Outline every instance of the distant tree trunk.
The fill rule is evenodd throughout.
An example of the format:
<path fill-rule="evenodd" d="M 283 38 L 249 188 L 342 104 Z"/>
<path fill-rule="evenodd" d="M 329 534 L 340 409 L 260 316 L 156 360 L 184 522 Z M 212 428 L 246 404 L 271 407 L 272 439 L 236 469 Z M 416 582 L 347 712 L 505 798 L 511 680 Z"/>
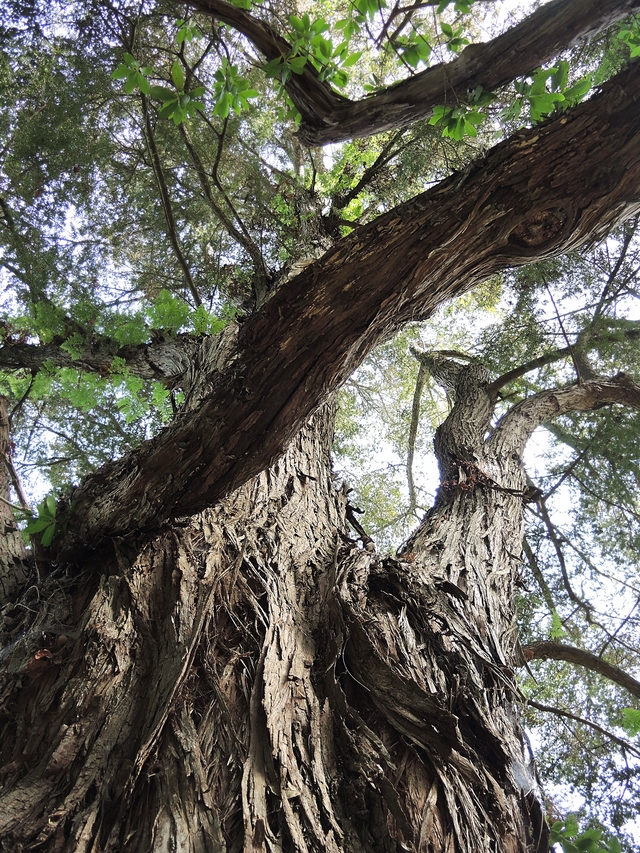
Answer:
<path fill-rule="evenodd" d="M 29 849 L 74 853 L 193 851 L 423 851 L 429 853 L 548 850 L 546 827 L 518 721 L 519 696 L 512 672 L 518 657 L 512 593 L 520 562 L 523 476 L 518 458 L 489 458 L 481 444 L 492 409 L 476 367 L 468 383 L 458 381 L 457 403 L 436 442 L 445 481 L 439 500 L 398 558 L 383 557 L 348 542 L 345 494 L 334 489 L 329 457 L 334 411 L 326 405 L 304 429 L 280 461 L 211 510 L 173 524 L 137 553 L 122 543 L 75 577 L 70 568 L 56 568 L 39 587 L 32 585 L 4 610 L 5 680 L 0 689 L 1 745 L 0 849 L 5 853 Z M 490 487 L 489 477 L 509 490 Z"/>
<path fill-rule="evenodd" d="M 11 448 L 7 397 L 0 395 L 0 608 L 14 594 L 19 584 L 25 581 L 24 560 L 26 555 L 21 533 L 17 527 L 13 511 L 9 504 L 11 480 Z"/>

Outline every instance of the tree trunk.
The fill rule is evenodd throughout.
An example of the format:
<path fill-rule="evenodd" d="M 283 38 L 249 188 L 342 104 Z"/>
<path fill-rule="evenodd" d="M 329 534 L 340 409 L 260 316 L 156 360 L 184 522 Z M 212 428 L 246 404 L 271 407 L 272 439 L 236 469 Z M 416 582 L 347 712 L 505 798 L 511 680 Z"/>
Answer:
<path fill-rule="evenodd" d="M 18 585 L 25 580 L 24 560 L 26 555 L 22 536 L 16 525 L 14 514 L 9 502 L 12 481 L 11 450 L 7 397 L 0 395 L 0 608 L 8 601 L 15 592 Z"/>
<path fill-rule="evenodd" d="M 490 409 L 483 374 L 459 385 L 456 407 L 437 437 L 444 482 L 439 500 L 398 558 L 384 557 L 350 543 L 345 519 L 346 495 L 334 489 L 329 457 L 333 418 L 331 405 L 319 411 L 277 463 L 212 509 L 166 528 L 137 553 L 115 541 L 112 554 L 78 576 L 56 565 L 40 586 L 23 587 L 2 628 L 6 676 L 2 685 L 0 849 L 84 852 L 215 851 L 422 851 L 432 853 L 547 850 L 547 832 L 518 721 L 519 696 L 512 673 L 518 657 L 512 590 L 520 562 L 523 476 L 517 454 L 503 461 L 482 449 Z"/>

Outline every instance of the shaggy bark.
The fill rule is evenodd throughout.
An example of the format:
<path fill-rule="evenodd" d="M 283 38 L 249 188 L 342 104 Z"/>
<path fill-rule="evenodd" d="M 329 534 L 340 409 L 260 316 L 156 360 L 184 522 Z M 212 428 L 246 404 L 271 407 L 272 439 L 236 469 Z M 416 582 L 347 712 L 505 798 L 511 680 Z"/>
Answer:
<path fill-rule="evenodd" d="M 0 693 L 3 794 L 0 798 L 0 849 L 8 852 L 34 847 L 44 851 L 248 851 L 394 851 L 400 848 L 433 853 L 545 850 L 547 835 L 517 720 L 520 700 L 513 678 L 516 653 L 512 598 L 521 530 L 522 500 L 511 494 L 484 489 L 457 491 L 430 513 L 402 557 L 395 559 L 344 545 L 346 498 L 333 490 L 328 457 L 332 415 L 325 408 L 278 464 L 200 517 L 165 531 L 135 555 L 116 545 L 116 557 L 77 577 L 59 568 L 37 589 L 29 588 L 4 621 L 5 676 Z M 505 473 L 516 487 L 522 475 Z"/>
<path fill-rule="evenodd" d="M 222 370 L 210 367 L 201 359 L 208 389 L 198 409 L 177 416 L 168 429 L 133 453 L 89 478 L 74 496 L 69 535 L 57 545 L 67 559 L 108 536 L 158 528 L 166 519 L 202 510 L 274 462 L 310 414 L 338 387 L 374 346 L 409 321 L 426 317 L 442 302 L 505 268 L 573 250 L 600 236 L 640 206 L 640 63 L 610 81 L 598 96 L 548 124 L 520 133 L 492 150 L 465 173 L 457 175 L 355 231 L 277 291 L 264 307 L 240 326 L 236 344 Z"/>
<path fill-rule="evenodd" d="M 547 850 L 547 833 L 533 773 L 525 753 L 518 718 L 522 699 L 514 682 L 514 668 L 523 662 L 515 631 L 514 591 L 519 572 L 526 481 L 520 460 L 524 445 L 534 426 L 571 408 L 588 409 L 616 400 L 639 405 L 638 388 L 625 377 L 599 380 L 533 396 L 515 407 L 491 430 L 494 397 L 488 375 L 480 364 L 464 367 L 439 355 L 422 356 L 431 371 L 456 402 L 434 440 L 443 478 L 438 500 L 396 559 L 347 545 L 346 496 L 334 490 L 329 459 L 333 412 L 325 406 L 276 465 L 197 518 L 180 521 L 137 552 L 116 539 L 112 556 L 78 575 L 63 566 L 2 611 L 4 676 L 0 692 L 0 839 L 0 850 L 111 851 L 334 851 L 340 853 L 410 849 L 426 853 Z"/>
<path fill-rule="evenodd" d="M 405 126 L 431 115 L 436 104 L 457 104 L 479 85 L 486 91 L 494 90 L 532 72 L 580 39 L 593 35 L 640 8 L 636 0 L 556 0 L 544 5 L 518 25 L 487 43 L 470 45 L 452 62 L 436 65 L 388 88 L 355 102 L 336 93 L 328 84 L 320 82 L 316 71 L 308 64 L 301 75 L 293 74 L 285 88 L 303 118 L 297 135 L 306 145 L 316 146 L 345 141 L 351 138 L 364 137 Z M 240 31 L 269 60 L 291 55 L 291 46 L 285 39 L 256 17 L 222 0 L 190 0 L 190 6 Z"/>

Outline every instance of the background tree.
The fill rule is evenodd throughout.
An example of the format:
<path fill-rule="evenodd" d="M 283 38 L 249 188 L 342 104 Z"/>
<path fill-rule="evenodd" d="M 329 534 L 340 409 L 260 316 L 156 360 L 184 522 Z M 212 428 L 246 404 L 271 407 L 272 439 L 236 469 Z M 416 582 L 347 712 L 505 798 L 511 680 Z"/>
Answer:
<path fill-rule="evenodd" d="M 633 296 L 633 225 L 606 246 L 617 257 L 605 280 L 579 276 L 574 260 L 549 260 L 583 245 L 636 213 L 640 177 L 637 64 L 622 68 L 640 41 L 633 21 L 617 25 L 638 3 L 554 0 L 481 47 L 466 44 L 495 4 L 446 3 L 387 8 L 377 3 L 317 10 L 199 2 L 197 18 L 175 4 L 11 4 L 4 26 L 1 86 L 13 109 L 2 114 L 2 265 L 7 291 L 0 362 L 15 453 L 3 426 L 5 541 L 0 557 L 3 633 L 1 836 L 4 848 L 67 850 L 545 850 L 550 838 L 519 720 L 525 701 L 513 670 L 537 659 L 578 663 L 633 691 L 633 614 L 596 619 L 584 589 L 575 590 L 571 571 L 610 572 L 605 560 L 571 561 L 564 546 L 608 548 L 610 536 L 590 526 L 609 481 L 581 491 L 572 529 L 559 533 L 549 514 L 555 483 L 581 484 L 603 437 L 633 434 L 639 387 L 619 367 L 633 368 L 634 320 L 624 301 Z M 447 388 L 452 409 L 435 435 L 441 480 L 436 503 L 396 557 L 380 556 L 330 470 L 336 392 L 373 348 L 452 298 L 489 279 L 475 303 L 503 313 L 500 330 L 485 325 L 473 345 L 417 347 L 409 363 Z M 538 477 L 543 495 L 528 483 L 520 460 L 534 427 L 545 422 L 574 455 Z M 56 487 L 29 522 L 33 550 L 25 556 L 6 502 L 28 509 L 18 480 L 32 467 Z M 618 498 L 606 505 L 616 519 L 634 511 L 632 439 L 609 463 Z M 527 601 L 528 629 L 518 641 L 514 605 L 522 574 L 522 511 L 534 501 L 534 524 L 524 552 L 536 591 Z M 398 449 L 416 454 L 419 393 L 395 427 Z M 342 454 L 358 428 L 358 381 L 342 411 Z M 399 486 L 391 513 L 407 519 L 427 502 L 411 480 L 406 504 Z M 528 701 L 547 710 L 565 676 L 546 662 L 550 688 Z M 381 365 L 419 339 L 412 328 L 375 357 Z M 578 768 L 585 790 L 594 786 L 594 762 Z M 583 701 L 602 703 L 607 691 L 594 681 Z M 620 721 L 613 694 L 601 730 Z M 541 282 L 554 315 L 541 321 Z M 327 153 L 310 145 L 355 138 Z M 489 149 L 499 125 L 510 138 Z M 504 271 L 543 259 L 533 272 Z M 544 536 L 561 568 L 556 581 Z M 631 706 L 623 721 L 631 733 L 637 721 Z M 401 392 L 412 394 L 414 378 L 404 375 Z M 557 305 L 572 298 L 570 322 Z M 629 816 L 623 797 L 614 825 Z M 401 70 L 407 83 L 385 87 Z"/>

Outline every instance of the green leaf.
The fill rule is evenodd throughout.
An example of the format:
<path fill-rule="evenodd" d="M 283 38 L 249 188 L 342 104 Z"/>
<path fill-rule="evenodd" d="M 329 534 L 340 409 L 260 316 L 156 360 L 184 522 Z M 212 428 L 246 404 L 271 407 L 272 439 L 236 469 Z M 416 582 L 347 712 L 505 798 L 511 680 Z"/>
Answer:
<path fill-rule="evenodd" d="M 289 22 L 292 27 L 298 32 L 303 33 L 305 32 L 305 27 L 302 19 L 297 16 L 293 14 L 289 16 Z"/>
<path fill-rule="evenodd" d="M 140 90 L 143 94 L 148 96 L 150 93 L 150 85 L 147 79 L 140 72 L 136 76 L 136 83 Z"/>
<path fill-rule="evenodd" d="M 174 61 L 173 65 L 172 63 L 171 74 L 172 80 L 177 90 L 181 91 L 184 89 L 185 79 L 184 70 L 180 62 Z"/>
<path fill-rule="evenodd" d="M 569 105 L 574 105 L 582 101 L 592 87 L 592 77 L 589 75 L 580 79 L 570 87 L 564 90 L 563 93 L 565 99 Z"/>
<path fill-rule="evenodd" d="M 161 108 L 158 114 L 161 119 L 171 119 L 175 111 L 178 107 L 178 101 L 176 97 L 171 101 L 166 103 L 164 107 Z"/>
<path fill-rule="evenodd" d="M 307 61 L 307 58 L 303 56 L 294 56 L 287 60 L 287 65 L 294 73 L 298 74 L 302 74 Z"/>
<path fill-rule="evenodd" d="M 569 68 L 570 67 L 569 62 L 565 60 L 561 60 L 551 76 L 551 83 L 554 90 L 561 92 L 566 88 L 568 80 Z"/>
<path fill-rule="evenodd" d="M 121 64 L 112 72 L 111 77 L 113 79 L 123 79 L 127 78 L 130 74 L 130 70 L 128 66 Z"/>
<path fill-rule="evenodd" d="M 165 102 L 175 100 L 176 96 L 175 91 L 162 86 L 155 85 L 150 88 L 149 94 L 153 99 Z"/>
<path fill-rule="evenodd" d="M 26 525 L 25 530 L 29 535 L 41 532 L 51 524 L 51 520 L 48 518 L 41 517 L 43 518 L 37 518 L 31 521 Z"/>
<path fill-rule="evenodd" d="M 362 55 L 362 51 L 359 51 L 348 55 L 347 58 L 340 65 L 344 68 L 351 67 L 356 64 Z"/>
<path fill-rule="evenodd" d="M 55 499 L 52 495 L 48 495 L 45 499 L 45 505 L 48 512 L 51 517 L 54 518 L 56 514 L 56 503 Z"/>
<path fill-rule="evenodd" d="M 56 525 L 51 523 L 44 531 L 41 537 L 41 543 L 44 547 L 48 547 L 51 543 L 53 539 L 56 532 Z"/>
<path fill-rule="evenodd" d="M 228 117 L 231 107 L 233 99 L 229 93 L 224 93 L 215 106 L 213 114 L 224 119 Z"/>
<path fill-rule="evenodd" d="M 546 92 L 548 93 L 541 95 L 531 95 L 529 99 L 531 119 L 535 122 L 539 121 L 548 115 L 554 110 L 556 103 L 564 101 L 564 96 L 559 93 Z"/>

